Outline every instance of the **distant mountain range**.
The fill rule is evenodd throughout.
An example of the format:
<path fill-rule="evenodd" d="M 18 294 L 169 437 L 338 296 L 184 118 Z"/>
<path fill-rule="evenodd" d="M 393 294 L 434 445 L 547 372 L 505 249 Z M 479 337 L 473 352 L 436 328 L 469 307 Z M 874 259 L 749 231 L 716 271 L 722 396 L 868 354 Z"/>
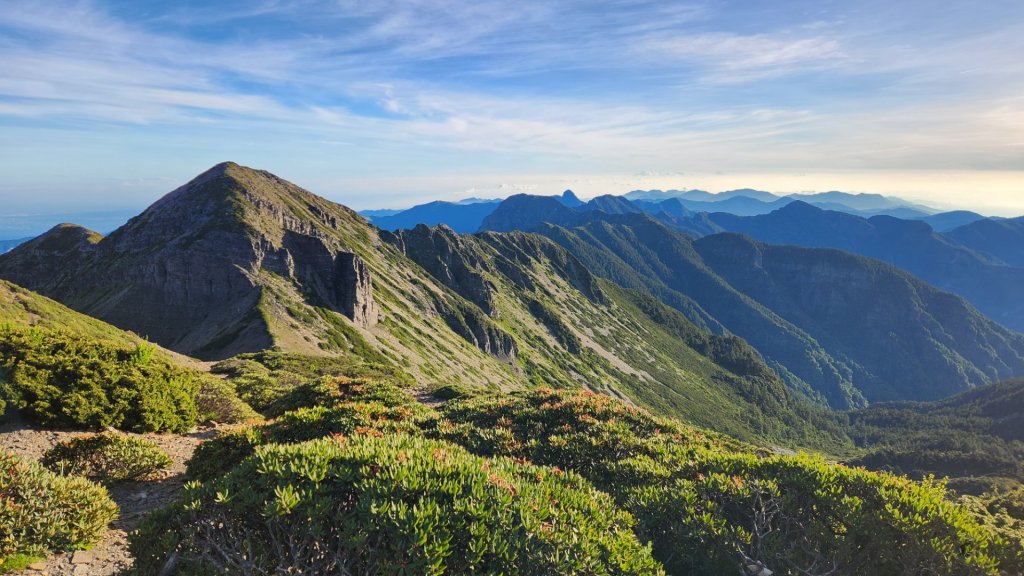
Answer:
<path fill-rule="evenodd" d="M 725 212 L 743 216 L 766 214 L 795 201 L 804 201 L 819 207 L 863 216 L 886 215 L 910 219 L 923 219 L 934 223 L 940 231 L 971 222 L 985 217 L 968 212 L 937 214 L 934 209 L 900 199 L 874 194 L 854 194 L 834 192 L 780 196 L 767 192 L 747 189 L 717 193 L 695 190 L 684 191 L 636 190 L 620 196 L 604 195 L 583 203 L 571 190 L 557 198 L 567 207 L 584 210 L 600 210 L 611 213 L 644 211 L 656 215 L 662 212 L 679 217 L 680 208 L 695 213 Z M 476 231 L 485 217 L 496 208 L 500 201 L 470 198 L 459 202 L 431 202 L 403 210 L 367 210 L 359 213 L 379 227 L 390 230 L 409 228 L 421 223 L 429 225 L 445 224 L 459 232 L 471 233 Z"/>
<path fill-rule="evenodd" d="M 685 313 L 691 321 L 710 330 L 728 331 L 746 339 L 797 388 L 825 398 L 833 406 L 855 406 L 880 400 L 937 398 L 1018 373 L 1024 365 L 1023 337 L 987 319 L 958 297 L 940 291 L 888 265 L 836 251 L 759 244 L 735 235 L 712 235 L 697 241 L 642 214 L 611 215 L 598 212 L 556 213 L 557 222 L 523 218 L 531 204 L 547 207 L 549 199 L 521 197 L 496 211 L 483 225 L 506 230 L 517 226 L 550 237 L 567 249 L 595 273 L 628 288 L 645 292 Z"/>
<path fill-rule="evenodd" d="M 865 218 L 840 212 L 823 210 L 802 202 L 796 202 L 769 214 L 750 217 L 743 217 L 722 213 L 709 215 L 710 220 L 724 230 L 741 233 L 766 242 L 814 247 L 835 248 L 878 259 L 903 269 L 938 287 L 963 296 L 980 310 L 994 319 L 1016 330 L 1024 330 L 1024 302 L 1020 297 L 1024 281 L 1024 268 L 1010 266 L 1004 261 L 958 242 L 956 238 L 967 237 L 976 246 L 995 250 L 1012 260 L 1015 247 L 999 248 L 995 233 L 1012 236 L 1018 221 L 1009 221 L 1005 227 L 999 224 L 1004 221 L 981 220 L 940 235 L 924 222 L 906 220 L 885 216 Z M 993 239 L 986 242 L 984 233 L 993 234 Z"/>

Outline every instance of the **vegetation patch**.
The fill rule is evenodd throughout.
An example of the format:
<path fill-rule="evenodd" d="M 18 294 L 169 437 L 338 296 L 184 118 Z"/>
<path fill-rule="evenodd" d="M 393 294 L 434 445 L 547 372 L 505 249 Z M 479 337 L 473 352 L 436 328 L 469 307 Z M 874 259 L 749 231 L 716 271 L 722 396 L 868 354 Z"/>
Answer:
<path fill-rule="evenodd" d="M 80 477 L 65 477 L 51 473 L 40 465 L 0 450 L 0 565 L 5 569 L 13 569 L 26 559 L 52 552 L 83 548 L 97 542 L 109 523 L 116 518 L 118 510 L 104 488 Z"/>
<path fill-rule="evenodd" d="M 51 471 L 64 475 L 82 476 L 99 481 L 105 484 L 112 484 L 125 481 L 138 481 L 152 478 L 172 464 L 171 457 L 154 443 L 143 438 L 120 433 L 107 432 L 98 434 L 83 436 L 59 443 L 44 454 L 40 463 Z"/>
<path fill-rule="evenodd" d="M 779 574 L 828 573 L 917 574 L 926 569 L 936 574 L 995 574 L 997 570 L 1019 569 L 1011 532 L 1001 532 L 975 512 L 954 502 L 943 484 L 929 479 L 924 482 L 837 465 L 817 457 L 776 455 L 728 438 L 650 415 L 645 411 L 603 395 L 542 389 L 514 395 L 477 396 L 444 402 L 434 411 L 423 407 L 389 381 L 338 381 L 333 405 L 309 406 L 288 412 L 269 424 L 232 433 L 202 445 L 189 465 L 190 475 L 210 482 L 234 473 L 266 452 L 317 438 L 344 446 L 379 438 L 383 444 L 422 435 L 486 458 L 497 458 L 577 474 L 609 495 L 619 509 L 635 517 L 634 532 L 641 542 L 651 542 L 653 557 L 671 574 L 735 573 L 739 569 L 767 569 Z"/>
<path fill-rule="evenodd" d="M 138 574 L 158 573 L 173 552 L 179 560 L 179 574 L 275 573 L 442 574 L 656 574 L 660 572 L 648 549 L 640 544 L 632 531 L 632 519 L 577 475 L 502 459 L 482 459 L 450 444 L 395 434 L 386 438 L 367 436 L 263 447 L 227 476 L 204 487 L 192 484 L 181 505 L 152 517 L 132 540 Z"/>
<path fill-rule="evenodd" d="M 49 331 L 36 328 L 23 329 L 7 326 L 0 327 L 0 399 L 5 410 L 15 409 L 36 422 L 48 427 L 100 429 L 110 427 L 138 432 L 165 431 L 183 432 L 195 424 L 197 416 L 195 397 L 200 385 L 201 375 L 139 352 L 138 347 L 129 347 L 61 331 Z"/>
<path fill-rule="evenodd" d="M 444 407 L 435 428 L 427 433 L 461 444 L 480 455 L 517 457 L 539 464 L 561 466 L 582 474 L 636 517 L 641 540 L 653 542 L 655 555 L 670 574 L 734 573 L 741 566 L 765 567 L 778 573 L 822 573 L 919 574 L 925 569 L 938 574 L 996 574 L 1005 541 L 951 501 L 944 485 L 930 481 L 916 483 L 905 478 L 843 467 L 814 457 L 763 454 L 743 445 L 657 418 L 603 396 L 539 390 L 519 396 L 469 400 Z"/>

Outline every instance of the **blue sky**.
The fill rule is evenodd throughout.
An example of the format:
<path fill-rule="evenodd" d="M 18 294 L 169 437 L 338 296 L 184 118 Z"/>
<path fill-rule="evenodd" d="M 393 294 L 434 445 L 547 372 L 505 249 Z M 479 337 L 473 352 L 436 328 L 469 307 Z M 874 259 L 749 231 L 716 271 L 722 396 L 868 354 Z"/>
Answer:
<path fill-rule="evenodd" d="M 552 194 L 571 187 L 584 196 L 654 187 L 722 190 L 747 186 L 781 192 L 839 189 L 896 194 L 945 206 L 966 206 L 994 213 L 1024 213 L 1024 4 L 1018 0 L 964 1 L 646 1 L 369 1 L 262 0 L 210 2 L 4 0 L 0 19 L 0 215 L 139 209 L 216 162 L 228 159 L 272 171 L 322 195 L 357 208 L 401 206 L 428 199 L 503 195 L 520 190 Z"/>

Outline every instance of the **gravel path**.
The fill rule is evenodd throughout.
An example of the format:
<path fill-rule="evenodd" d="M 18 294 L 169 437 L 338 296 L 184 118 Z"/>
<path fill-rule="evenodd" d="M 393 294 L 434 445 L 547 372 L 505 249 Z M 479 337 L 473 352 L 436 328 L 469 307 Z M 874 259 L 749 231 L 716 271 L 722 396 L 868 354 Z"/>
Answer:
<path fill-rule="evenodd" d="M 14 574 L 18 576 L 111 576 L 131 565 L 132 560 L 127 548 L 127 533 L 136 527 L 141 519 L 150 512 L 163 507 L 176 500 L 182 489 L 185 464 L 201 441 L 217 434 L 217 429 L 205 428 L 185 435 L 165 434 L 145 434 L 144 437 L 156 443 L 171 456 L 173 463 L 163 478 L 155 481 L 123 483 L 110 488 L 110 495 L 120 508 L 120 515 L 99 543 L 89 550 L 58 554 Z M 63 440 L 83 434 L 76 432 L 41 430 L 18 422 L 0 426 L 0 448 L 27 458 L 38 460 L 46 450 Z"/>

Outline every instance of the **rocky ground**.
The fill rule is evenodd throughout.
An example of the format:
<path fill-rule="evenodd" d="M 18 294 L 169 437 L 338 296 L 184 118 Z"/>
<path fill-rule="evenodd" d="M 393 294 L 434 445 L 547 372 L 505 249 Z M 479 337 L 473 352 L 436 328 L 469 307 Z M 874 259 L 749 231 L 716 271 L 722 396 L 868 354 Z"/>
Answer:
<path fill-rule="evenodd" d="M 131 564 L 132 560 L 127 548 L 127 533 L 136 527 L 141 519 L 150 512 L 168 505 L 178 497 L 184 482 L 185 464 L 201 441 L 217 434 L 216 428 L 204 428 L 185 435 L 163 434 L 145 434 L 146 438 L 156 443 L 172 457 L 173 464 L 163 477 L 155 481 L 125 483 L 112 487 L 109 493 L 120 509 L 120 516 L 111 526 L 101 542 L 89 550 L 58 554 L 32 565 L 28 569 L 14 574 L 21 576 L 104 576 L 116 574 Z M 46 450 L 63 440 L 83 434 L 76 432 L 42 430 L 22 423 L 12 423 L 0 427 L 0 448 L 31 459 L 39 459 Z"/>

